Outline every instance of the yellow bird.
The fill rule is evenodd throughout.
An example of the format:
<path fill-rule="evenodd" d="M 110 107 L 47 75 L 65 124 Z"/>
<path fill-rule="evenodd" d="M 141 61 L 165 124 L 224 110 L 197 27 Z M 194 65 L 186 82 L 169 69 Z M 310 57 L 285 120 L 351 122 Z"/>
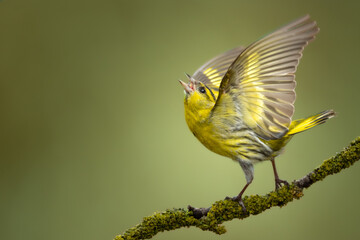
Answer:
<path fill-rule="evenodd" d="M 212 59 L 201 67 L 191 76 L 186 74 L 189 80 L 188 84 L 179 80 L 185 91 L 184 105 L 185 109 L 185 118 L 190 130 L 201 143 L 210 150 L 223 156 L 228 157 L 239 163 L 245 174 L 246 184 L 237 196 L 231 199 L 238 202 L 245 209 L 242 199 L 243 193 L 253 180 L 254 174 L 253 164 L 267 160 L 271 161 L 274 173 L 276 190 L 287 182 L 280 179 L 277 173 L 274 158 L 281 153 L 282 148 L 286 145 L 293 135 L 306 130 L 322 123 L 335 115 L 334 110 L 328 110 L 307 118 L 293 121 L 295 94 L 295 72 L 305 46 L 314 39 L 319 30 L 315 21 L 311 20 L 308 15 L 294 21 L 253 43 L 246 48 L 238 47 L 222 54 Z"/>

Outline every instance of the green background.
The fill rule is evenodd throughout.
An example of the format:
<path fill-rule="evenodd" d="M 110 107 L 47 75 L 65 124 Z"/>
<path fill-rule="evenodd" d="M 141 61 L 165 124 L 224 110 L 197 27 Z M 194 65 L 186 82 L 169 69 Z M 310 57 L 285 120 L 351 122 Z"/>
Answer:
<path fill-rule="evenodd" d="M 208 206 L 215 201 L 237 194 L 245 183 L 244 175 L 238 164 L 208 151 L 195 139 L 186 126 L 183 111 L 183 91 L 177 80 L 185 79 L 184 72 L 192 73 L 202 64 L 213 56 L 239 45 L 246 45 L 292 20 L 308 13 L 317 21 L 321 29 L 317 39 L 306 48 L 297 72 L 297 97 L 295 117 L 299 118 L 333 108 L 339 115 L 326 124 L 296 136 L 277 160 L 280 177 L 290 181 L 306 174 L 327 158 L 338 152 L 360 133 L 359 91 L 360 21 L 360 5 L 354 1 L 136 1 L 97 0 L 77 1 L 63 0 L 56 1 L 4 0 L 0 2 L 0 195 L 0 239 L 18 239 L 109 239 L 140 222 L 144 216 L 173 207 Z M 154 239 L 352 239 L 359 238 L 360 207 L 358 203 L 360 196 L 360 163 L 353 167 L 312 186 L 301 200 L 293 202 L 283 208 L 275 208 L 242 221 L 236 220 L 225 224 L 229 232 L 221 237 L 193 228 L 160 233 Z M 270 162 L 255 165 L 255 180 L 245 194 L 265 194 L 274 188 L 273 175 Z"/>

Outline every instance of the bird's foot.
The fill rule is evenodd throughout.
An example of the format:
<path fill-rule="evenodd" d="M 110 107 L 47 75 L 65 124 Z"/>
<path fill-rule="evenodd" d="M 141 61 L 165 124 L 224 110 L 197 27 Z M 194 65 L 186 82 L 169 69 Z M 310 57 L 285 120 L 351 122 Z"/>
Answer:
<path fill-rule="evenodd" d="M 275 190 L 277 190 L 282 187 L 282 184 L 288 186 L 289 186 L 289 184 L 286 180 L 282 180 L 278 178 L 276 179 L 275 180 Z"/>
<path fill-rule="evenodd" d="M 243 213 L 246 213 L 247 212 L 246 208 L 244 204 L 241 196 L 239 197 L 240 196 L 237 196 L 233 197 L 226 197 L 225 200 L 231 200 L 236 202 L 239 203 L 239 204 L 242 208 Z"/>

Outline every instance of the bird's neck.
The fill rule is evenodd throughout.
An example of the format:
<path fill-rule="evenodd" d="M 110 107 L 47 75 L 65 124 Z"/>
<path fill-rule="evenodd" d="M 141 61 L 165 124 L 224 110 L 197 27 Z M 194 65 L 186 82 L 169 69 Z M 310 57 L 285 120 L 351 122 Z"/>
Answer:
<path fill-rule="evenodd" d="M 190 129 L 193 133 L 198 132 L 196 131 L 201 130 L 197 128 L 201 128 L 208 123 L 208 119 L 209 119 L 211 113 L 211 109 L 209 108 L 202 109 L 191 107 L 191 105 L 189 105 L 185 104 L 185 118 L 188 125 Z"/>

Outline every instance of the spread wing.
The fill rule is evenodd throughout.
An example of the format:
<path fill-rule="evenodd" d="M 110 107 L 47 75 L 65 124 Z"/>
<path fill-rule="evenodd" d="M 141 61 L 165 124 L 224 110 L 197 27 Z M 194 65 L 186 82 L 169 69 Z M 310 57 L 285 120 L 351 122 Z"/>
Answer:
<path fill-rule="evenodd" d="M 223 78 L 229 67 L 233 62 L 240 54 L 244 49 L 244 47 L 237 47 L 221 54 L 215 57 L 206 63 L 197 70 L 192 77 L 208 86 L 208 87 L 218 91 L 221 81 Z"/>
<path fill-rule="evenodd" d="M 257 41 L 245 49 L 229 68 L 221 83 L 219 91 L 219 96 L 213 110 L 213 117 L 218 117 L 225 116 L 229 118 L 233 118 L 240 119 L 260 137 L 266 140 L 280 138 L 285 135 L 289 128 L 294 111 L 295 91 L 295 72 L 302 54 L 304 48 L 310 41 L 314 39 L 319 30 L 317 26 L 316 22 L 312 21 L 309 16 L 304 16 Z"/>

